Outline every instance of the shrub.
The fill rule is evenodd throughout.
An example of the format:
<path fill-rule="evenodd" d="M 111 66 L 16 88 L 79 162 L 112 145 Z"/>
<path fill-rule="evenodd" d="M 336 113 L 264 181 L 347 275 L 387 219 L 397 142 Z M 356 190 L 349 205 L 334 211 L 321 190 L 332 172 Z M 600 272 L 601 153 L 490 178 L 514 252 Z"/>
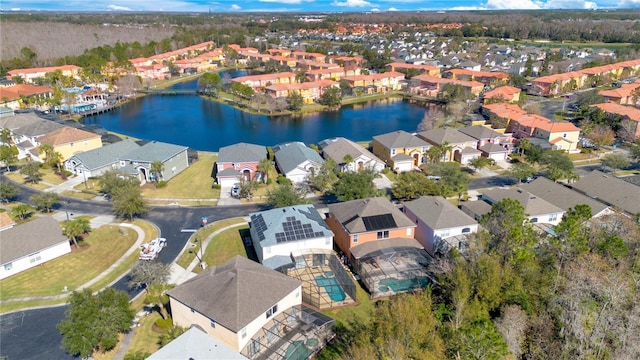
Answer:
<path fill-rule="evenodd" d="M 214 183 L 213 185 L 212 183 L 212 189 L 220 189 L 221 187 L 221 185 L 219 184 Z"/>
<path fill-rule="evenodd" d="M 72 175 L 72 172 L 69 171 L 65 169 L 62 169 L 62 172 L 68 177 Z"/>
<path fill-rule="evenodd" d="M 279 175 L 277 179 L 277 183 L 279 184 L 286 185 L 291 185 L 291 180 L 282 175 Z"/>
<path fill-rule="evenodd" d="M 167 182 L 163 180 L 164 181 L 160 181 L 155 184 L 156 188 L 162 188 L 166 186 L 167 184 Z"/>
<path fill-rule="evenodd" d="M 161 318 L 156 320 L 155 324 L 159 329 L 166 330 L 170 330 L 173 326 L 172 319 L 169 317 L 165 318 L 167 319 L 163 319 Z"/>
<path fill-rule="evenodd" d="M 271 146 L 268 146 L 266 147 L 268 155 L 268 159 L 271 161 L 273 161 L 275 157 L 273 149 Z"/>
<path fill-rule="evenodd" d="M 274 181 L 270 178 L 267 178 L 266 183 L 268 185 L 272 184 L 273 182 Z"/>

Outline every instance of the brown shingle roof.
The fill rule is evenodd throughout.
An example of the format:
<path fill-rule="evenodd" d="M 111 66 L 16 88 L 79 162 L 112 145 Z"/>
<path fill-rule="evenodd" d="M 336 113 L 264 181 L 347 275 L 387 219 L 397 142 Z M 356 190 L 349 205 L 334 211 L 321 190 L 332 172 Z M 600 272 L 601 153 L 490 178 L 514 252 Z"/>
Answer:
<path fill-rule="evenodd" d="M 15 221 L 5 212 L 1 212 L 3 213 L 0 213 L 0 229 L 13 225 L 15 225 Z"/>
<path fill-rule="evenodd" d="M 70 127 L 64 127 L 53 131 L 41 137 L 39 140 L 40 143 L 47 144 L 54 146 L 59 145 L 80 141 L 87 140 L 100 137 L 100 135 L 86 131 Z"/>
<path fill-rule="evenodd" d="M 170 297 L 182 303 L 236 333 L 260 316 L 264 316 L 265 312 L 280 301 L 286 296 L 302 285 L 300 281 L 296 280 L 274 270 L 269 269 L 259 264 L 241 256 L 236 256 L 220 266 L 211 267 L 200 274 L 168 292 Z"/>

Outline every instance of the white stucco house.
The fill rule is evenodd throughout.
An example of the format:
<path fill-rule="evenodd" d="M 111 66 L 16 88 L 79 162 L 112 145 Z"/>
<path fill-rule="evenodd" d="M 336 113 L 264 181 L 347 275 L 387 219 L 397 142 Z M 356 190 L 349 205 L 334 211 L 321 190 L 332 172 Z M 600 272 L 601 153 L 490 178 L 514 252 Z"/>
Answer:
<path fill-rule="evenodd" d="M 300 142 L 292 142 L 278 146 L 279 150 L 275 151 L 275 158 L 276 164 L 280 172 L 293 183 L 300 183 L 305 181 L 307 177 L 318 172 L 324 162 L 321 156 L 314 150 L 308 147 L 304 144 Z"/>
<path fill-rule="evenodd" d="M 291 253 L 306 250 L 320 249 L 333 250 L 333 233 L 313 205 L 298 205 L 268 210 L 250 214 L 250 232 L 253 244 L 260 262 L 267 267 L 274 269 L 283 264 L 291 262 Z"/>
<path fill-rule="evenodd" d="M 459 250 L 463 250 L 466 246 L 465 241 L 463 236 L 477 232 L 479 226 L 477 221 L 463 212 L 441 196 L 423 196 L 418 199 L 404 203 L 403 213 L 417 225 L 415 232 L 415 237 L 430 255 L 434 256 L 438 248 L 442 247 L 442 242 L 447 243 L 445 247 L 453 247 Z"/>
<path fill-rule="evenodd" d="M 0 279 L 3 279 L 33 267 L 37 266 L 71 252 L 70 244 L 68 238 L 62 234 L 62 230 L 58 222 L 50 216 L 43 216 L 17 226 L 14 226 L 0 232 Z"/>
<path fill-rule="evenodd" d="M 324 157 L 333 159 L 336 163 L 339 171 L 358 171 L 366 169 L 371 169 L 376 172 L 381 172 L 385 167 L 385 163 L 380 159 L 362 146 L 348 139 L 340 137 L 341 138 L 328 139 L 324 141 L 325 144 L 322 148 L 322 153 Z M 354 159 L 347 164 L 344 160 L 347 155 Z"/>

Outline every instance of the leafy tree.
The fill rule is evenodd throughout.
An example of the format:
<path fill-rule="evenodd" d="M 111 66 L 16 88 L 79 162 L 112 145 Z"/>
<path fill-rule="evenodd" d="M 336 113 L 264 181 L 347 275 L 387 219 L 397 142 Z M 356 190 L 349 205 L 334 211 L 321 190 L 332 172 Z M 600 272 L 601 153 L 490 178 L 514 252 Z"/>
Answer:
<path fill-rule="evenodd" d="M 266 158 L 260 160 L 257 167 L 257 171 L 261 172 L 264 174 L 263 178 L 263 182 L 266 182 L 268 176 L 271 171 L 275 169 L 272 160 L 268 158 Z"/>
<path fill-rule="evenodd" d="M 342 160 L 343 171 L 346 170 L 348 170 L 349 165 L 354 162 L 353 156 L 349 154 L 345 154 Z"/>
<path fill-rule="evenodd" d="M 343 172 L 338 175 L 339 181 L 334 186 L 332 191 L 339 201 L 346 201 L 367 198 L 377 196 L 378 192 L 373 182 L 376 175 L 373 170 L 368 169 L 358 172 Z"/>
<path fill-rule="evenodd" d="M 640 161 L 640 141 L 633 144 L 630 149 L 630 155 L 632 159 L 636 161 Z"/>
<path fill-rule="evenodd" d="M 147 294 L 145 298 L 145 303 L 149 304 L 153 304 L 159 308 L 159 312 L 164 319 L 170 318 L 165 305 L 169 302 L 169 298 L 166 292 L 174 287 L 174 285 L 163 282 L 157 282 L 146 286 L 146 290 Z M 166 265 L 168 269 L 170 273 L 170 267 Z"/>
<path fill-rule="evenodd" d="M 339 88 L 335 87 L 330 87 L 324 91 L 321 95 L 319 99 L 319 103 L 328 107 L 333 108 L 340 107 L 342 103 L 342 94 Z"/>
<path fill-rule="evenodd" d="M 558 237 L 558 241 L 552 241 L 552 244 L 556 246 L 561 252 L 559 257 L 561 261 L 566 257 L 571 258 L 589 251 L 588 242 L 588 227 L 586 227 L 586 223 L 592 216 L 591 208 L 587 205 L 581 204 L 567 210 L 563 217 L 562 221 L 555 227 L 555 231 Z"/>
<path fill-rule="evenodd" d="M 462 101 L 470 100 L 476 97 L 466 88 L 460 85 L 456 84 L 446 84 L 442 86 L 441 90 L 438 94 L 438 98 L 449 102 Z"/>
<path fill-rule="evenodd" d="M 72 220 L 64 222 L 62 227 L 63 229 L 63 234 L 69 238 L 74 244 L 76 248 L 78 248 L 78 244 L 77 240 L 81 237 L 81 235 L 89 233 L 91 230 L 90 221 L 84 218 L 77 218 Z"/>
<path fill-rule="evenodd" d="M 619 154 L 613 153 L 605 155 L 602 159 L 602 165 L 608 167 L 612 169 L 614 173 L 618 170 L 628 167 L 630 164 L 630 160 L 626 156 Z"/>
<path fill-rule="evenodd" d="M 33 213 L 34 209 L 30 206 L 27 204 L 19 204 L 12 208 L 11 213 L 14 216 L 22 220 L 26 219 L 28 217 Z"/>
<path fill-rule="evenodd" d="M 65 318 L 57 326 L 63 337 L 62 345 L 71 355 L 85 357 L 92 355 L 94 351 L 107 351 L 115 347 L 119 340 L 117 334 L 127 332 L 132 325 L 135 314 L 129 303 L 129 299 L 127 293 L 108 288 L 94 296 L 90 289 L 85 289 L 80 292 L 72 292 L 68 302 L 69 306 L 65 313 Z"/>
<path fill-rule="evenodd" d="M 10 167 L 18 161 L 17 154 L 18 156 L 18 151 L 17 147 L 8 145 L 0 145 L 0 161 L 4 162 L 6 167 L 7 171 L 10 171 Z"/>
<path fill-rule="evenodd" d="M 174 326 L 166 332 L 160 335 L 159 343 L 162 347 L 174 340 L 187 331 L 188 330 L 184 328 L 179 326 Z"/>
<path fill-rule="evenodd" d="M 431 167 L 431 172 L 433 175 L 440 176 L 441 180 L 439 182 L 439 194 L 444 197 L 450 197 L 454 195 L 458 195 L 458 201 L 460 201 L 467 191 L 470 180 L 469 175 L 462 170 L 458 163 L 451 162 L 443 163 L 436 164 Z"/>
<path fill-rule="evenodd" d="M 427 150 L 427 154 L 426 152 L 428 158 L 431 163 L 436 163 L 441 161 L 444 154 L 444 150 L 441 147 L 437 146 L 432 146 Z"/>
<path fill-rule="evenodd" d="M 508 349 L 504 340 L 491 321 L 487 320 L 480 320 L 465 326 L 455 333 L 448 343 L 448 350 L 449 358 L 472 359 L 500 359 L 505 357 L 508 353 Z"/>
<path fill-rule="evenodd" d="M 308 176 L 307 180 L 312 188 L 318 191 L 325 192 L 330 189 L 333 185 L 338 179 L 336 172 L 336 163 L 332 158 L 327 158 L 317 173 Z"/>
<path fill-rule="evenodd" d="M 25 181 L 32 183 L 37 183 L 41 181 L 42 177 L 42 173 L 40 168 L 40 164 L 36 162 L 30 162 L 21 167 L 19 172 L 25 177 Z"/>
<path fill-rule="evenodd" d="M 584 91 L 577 94 L 576 99 L 576 104 L 581 108 L 586 108 L 590 105 L 596 104 L 604 102 L 604 98 L 599 94 L 599 90 L 594 89 L 592 90 Z"/>
<path fill-rule="evenodd" d="M 148 358 L 151 354 L 147 352 L 140 350 L 139 350 L 135 352 L 127 352 L 124 357 L 123 360 L 144 360 Z"/>
<path fill-rule="evenodd" d="M 0 181 L 0 201 L 5 202 L 9 202 L 13 200 L 18 195 L 19 191 L 17 187 L 5 181 Z"/>
<path fill-rule="evenodd" d="M 413 200 L 425 195 L 435 195 L 439 193 L 438 184 L 434 181 L 427 178 L 424 174 L 416 172 L 406 172 L 400 174 L 397 178 L 392 187 L 392 192 L 395 197 L 402 200 Z"/>
<path fill-rule="evenodd" d="M 299 111 L 302 109 L 303 105 L 304 104 L 303 99 L 300 93 L 293 91 L 295 92 L 290 92 L 288 96 L 287 97 L 287 101 L 289 108 L 289 110 L 294 111 Z"/>
<path fill-rule="evenodd" d="M 130 279 L 128 284 L 129 288 L 134 289 L 144 288 L 148 290 L 149 285 L 166 283 L 170 275 L 170 267 L 167 265 L 159 262 L 151 261 L 139 261 L 131 271 L 130 275 Z"/>
<path fill-rule="evenodd" d="M 61 153 L 55 151 L 51 153 L 48 164 L 51 167 L 56 167 L 59 173 L 60 171 L 61 173 L 61 165 L 63 161 L 63 157 Z"/>
<path fill-rule="evenodd" d="M 222 79 L 219 74 L 215 73 L 205 73 L 199 77 L 198 82 L 198 87 L 199 91 L 205 92 L 205 93 L 218 90 L 222 88 Z"/>
<path fill-rule="evenodd" d="M 250 198 L 252 197 L 255 190 L 257 190 L 258 186 L 259 186 L 257 182 L 252 181 L 248 181 L 243 178 L 239 185 L 239 195 L 238 193 L 239 198 Z"/>
<path fill-rule="evenodd" d="M 536 173 L 534 169 L 530 164 L 520 162 L 512 164 L 511 169 L 506 173 L 510 176 L 516 179 L 521 182 L 522 181 L 533 176 Z"/>
<path fill-rule="evenodd" d="M 131 185 L 136 184 L 140 185 L 137 179 L 123 175 L 123 174 L 115 170 L 111 170 L 102 174 L 99 179 L 99 184 L 101 192 L 109 196 L 112 196 L 115 190 L 119 188 L 127 186 L 131 183 Z"/>
<path fill-rule="evenodd" d="M 558 150 L 548 150 L 543 153 L 540 161 L 545 167 L 547 177 L 552 180 L 556 181 L 560 179 L 566 179 L 571 177 L 574 172 L 574 164 L 567 154 Z"/>
<path fill-rule="evenodd" d="M 153 175 L 153 181 L 157 184 L 161 179 L 162 181 L 163 177 L 164 166 L 163 162 L 159 160 L 154 160 L 150 165 L 150 170 Z"/>
<path fill-rule="evenodd" d="M 39 149 L 41 150 L 39 151 L 45 155 L 44 163 L 48 165 L 50 165 L 50 160 L 52 156 L 52 155 L 55 151 L 52 145 L 48 144 L 41 144 Z"/>
<path fill-rule="evenodd" d="M 46 212 L 50 212 L 54 205 L 55 205 L 59 202 L 59 198 L 58 194 L 50 192 L 42 192 L 31 196 L 30 201 L 35 204 L 37 208 L 41 209 Z"/>
<path fill-rule="evenodd" d="M 123 184 L 123 186 L 116 188 L 112 191 L 112 198 L 113 210 L 116 215 L 123 217 L 126 219 L 132 219 L 137 216 L 144 215 L 147 211 L 147 207 L 146 202 L 142 196 L 139 184 L 136 178 L 135 181 L 128 181 Z"/>
<path fill-rule="evenodd" d="M 308 203 L 307 198 L 306 200 L 304 192 L 295 188 L 289 184 L 279 184 L 276 188 L 269 191 L 267 197 L 267 201 L 273 208 L 278 208 L 296 205 L 304 204 Z"/>
<path fill-rule="evenodd" d="M 588 133 L 586 136 L 590 139 L 593 144 L 600 146 L 607 146 L 612 145 L 615 140 L 615 133 L 608 125 L 596 124 Z"/>
<path fill-rule="evenodd" d="M 533 230 L 529 224 L 528 217 L 523 207 L 517 200 L 511 199 L 505 199 L 492 205 L 491 211 L 482 218 L 480 222 L 487 229 L 491 236 L 490 248 L 497 254 L 503 257 L 504 260 L 523 260 L 533 256 L 532 248 L 535 237 Z"/>
<path fill-rule="evenodd" d="M 485 157 L 479 157 L 472 159 L 469 163 L 470 167 L 471 166 L 477 171 L 483 168 L 494 165 L 495 164 L 495 160 L 491 158 Z"/>

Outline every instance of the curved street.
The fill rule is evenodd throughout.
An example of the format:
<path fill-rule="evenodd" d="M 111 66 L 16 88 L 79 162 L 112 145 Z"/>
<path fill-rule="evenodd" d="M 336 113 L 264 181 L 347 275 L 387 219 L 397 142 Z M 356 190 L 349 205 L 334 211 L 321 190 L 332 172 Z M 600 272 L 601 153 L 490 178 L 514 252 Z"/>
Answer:
<path fill-rule="evenodd" d="M 74 358 L 64 351 L 61 347 L 62 337 L 55 326 L 64 318 L 65 305 L 21 311 L 0 315 L 0 357 L 4 357 L 8 360 L 48 359 L 53 360 Z M 167 239 L 167 247 L 159 254 L 158 261 L 169 264 L 175 261 L 193 232 L 188 231 L 201 227 L 203 215 L 208 217 L 209 223 L 228 218 L 245 216 L 250 213 L 264 209 L 267 205 L 261 204 L 248 204 L 244 205 L 205 207 L 158 206 L 149 207 L 149 211 L 142 219 L 151 222 L 159 228 L 162 237 Z M 91 201 L 61 196 L 57 211 L 66 211 L 70 214 L 88 214 L 111 215 L 112 211 L 111 203 L 104 201 Z M 16 183 L 20 188 L 20 192 L 16 200 L 21 202 L 30 203 L 29 198 L 40 191 Z M 140 290 L 130 291 L 127 286 L 128 276 L 124 276 L 111 287 L 126 291 L 132 299 Z M 2 176 L 2 181 L 9 181 L 6 177 Z"/>

